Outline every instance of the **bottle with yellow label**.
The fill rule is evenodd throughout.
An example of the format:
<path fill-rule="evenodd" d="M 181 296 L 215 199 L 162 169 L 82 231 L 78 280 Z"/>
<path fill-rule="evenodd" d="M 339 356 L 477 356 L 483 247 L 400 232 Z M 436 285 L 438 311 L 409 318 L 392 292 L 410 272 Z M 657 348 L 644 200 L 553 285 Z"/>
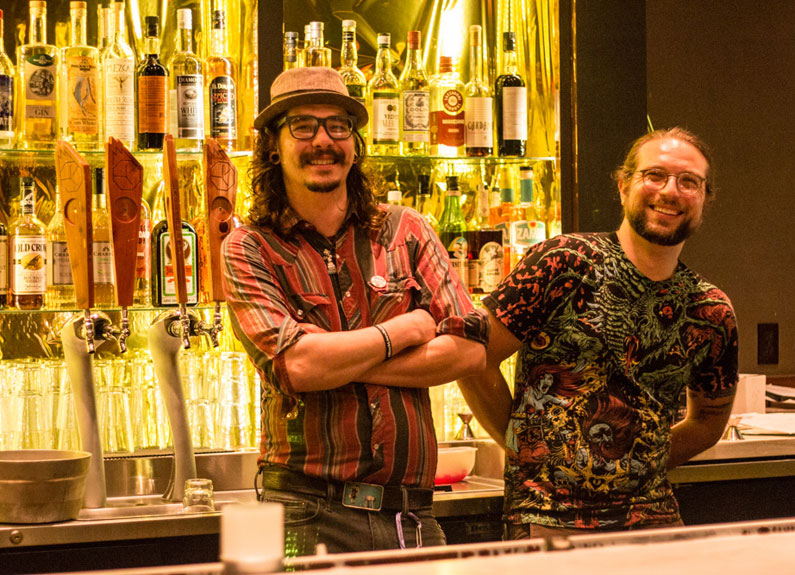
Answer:
<path fill-rule="evenodd" d="M 10 306 L 18 309 L 29 310 L 41 309 L 44 305 L 44 300 L 46 289 L 46 250 L 45 225 L 35 216 L 35 183 L 32 178 L 22 177 L 21 185 L 20 214 L 12 226 L 10 245 L 12 260 L 11 281 L 11 297 Z"/>
<path fill-rule="evenodd" d="M 87 3 L 83 1 L 71 1 L 70 6 L 71 28 L 71 45 L 62 50 L 62 102 L 63 118 L 61 124 L 64 138 L 79 150 L 95 150 L 99 145 L 98 109 L 99 99 L 99 52 L 97 48 L 87 45 Z"/>

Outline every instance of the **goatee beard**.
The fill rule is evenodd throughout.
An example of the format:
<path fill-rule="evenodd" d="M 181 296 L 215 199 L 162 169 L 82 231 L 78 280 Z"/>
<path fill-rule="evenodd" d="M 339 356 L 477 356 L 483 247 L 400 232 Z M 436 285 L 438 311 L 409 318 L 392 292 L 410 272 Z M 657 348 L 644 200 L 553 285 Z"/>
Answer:
<path fill-rule="evenodd" d="M 646 219 L 642 211 L 631 211 L 625 209 L 625 215 L 632 229 L 641 237 L 654 244 L 662 246 L 674 246 L 683 242 L 693 234 L 700 227 L 700 222 L 693 222 L 690 220 L 683 221 L 676 229 L 668 233 L 661 233 L 653 230 L 648 227 Z"/>
<path fill-rule="evenodd" d="M 336 149 L 331 148 L 323 150 L 307 152 L 302 153 L 300 157 L 301 165 L 306 166 L 310 165 L 313 160 L 320 158 L 331 159 L 336 163 L 342 164 L 345 160 L 345 156 L 343 152 Z M 329 193 L 337 189 L 342 183 L 340 180 L 335 182 L 306 182 L 305 185 L 309 191 L 320 193 Z"/>

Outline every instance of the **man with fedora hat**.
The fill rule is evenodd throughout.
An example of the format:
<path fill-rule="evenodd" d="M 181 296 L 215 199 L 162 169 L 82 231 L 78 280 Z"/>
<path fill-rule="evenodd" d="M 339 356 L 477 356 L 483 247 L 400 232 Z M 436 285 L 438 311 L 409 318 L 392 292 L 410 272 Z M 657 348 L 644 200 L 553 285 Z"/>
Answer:
<path fill-rule="evenodd" d="M 445 538 L 431 511 L 436 458 L 436 442 L 427 389 L 483 367 L 489 327 L 484 313 L 475 310 L 460 279 L 451 271 L 447 253 L 423 218 L 412 209 L 377 204 L 372 183 L 361 166 L 366 147 L 358 130 L 368 122 L 367 108 L 348 94 L 341 76 L 331 68 L 295 68 L 278 75 L 271 88 L 271 103 L 254 121 L 260 135 L 252 165 L 252 204 L 248 224 L 231 232 L 223 247 L 225 288 L 232 325 L 262 378 L 261 500 L 284 503 L 286 538 L 299 554 L 310 553 L 322 542 L 330 553 L 443 544 Z"/>

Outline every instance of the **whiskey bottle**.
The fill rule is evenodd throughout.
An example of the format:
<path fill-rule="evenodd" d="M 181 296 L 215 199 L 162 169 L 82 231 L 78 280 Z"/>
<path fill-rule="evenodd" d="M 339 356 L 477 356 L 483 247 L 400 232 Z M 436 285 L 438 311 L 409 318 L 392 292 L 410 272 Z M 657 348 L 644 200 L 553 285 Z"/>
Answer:
<path fill-rule="evenodd" d="M 14 145 L 14 83 L 15 72 L 11 60 L 5 51 L 4 44 L 4 24 L 3 11 L 0 9 L 0 148 L 7 148 Z M 5 298 L 5 292 L 8 290 L 0 290 L 0 297 Z"/>
<path fill-rule="evenodd" d="M 400 146 L 402 155 L 427 155 L 429 150 L 429 84 L 427 75 L 423 65 L 421 45 L 421 31 L 413 30 L 407 32 L 407 50 L 406 63 L 399 79 L 399 83 L 401 98 L 400 102 L 401 122 Z"/>
<path fill-rule="evenodd" d="M 206 100 L 208 104 L 209 118 L 209 137 L 215 138 L 224 149 L 228 151 L 235 149 L 237 145 L 237 64 L 232 58 L 227 56 L 227 41 L 225 15 L 224 10 L 214 10 L 212 21 L 212 33 L 210 54 L 205 63 Z"/>
<path fill-rule="evenodd" d="M 8 251 L 9 247 L 8 242 L 8 234 L 7 229 L 4 223 L 0 220 L 0 307 L 5 307 L 8 302 L 8 279 L 9 275 L 8 260 Z"/>
<path fill-rule="evenodd" d="M 97 48 L 87 45 L 87 20 L 86 1 L 71 1 L 70 6 L 71 32 L 71 45 L 61 51 L 62 77 L 61 84 L 64 88 L 62 95 L 64 103 L 62 125 L 64 138 L 78 150 L 94 150 L 99 146 L 98 109 L 99 66 L 99 52 Z"/>
<path fill-rule="evenodd" d="M 150 285 L 151 269 L 151 223 L 150 210 L 145 199 L 141 198 L 141 211 L 138 236 L 134 291 L 134 305 L 139 306 L 147 307 L 151 305 L 151 289 Z"/>
<path fill-rule="evenodd" d="M 31 0 L 29 4 L 30 22 L 29 43 L 17 48 L 17 57 L 18 77 L 20 85 L 18 90 L 19 98 L 17 137 L 19 148 L 53 148 L 59 136 L 59 121 L 58 108 L 60 85 L 58 70 L 60 63 L 60 52 L 55 46 L 47 44 L 46 33 L 46 2 L 41 0 Z"/>
<path fill-rule="evenodd" d="M 35 183 L 32 178 L 22 177 L 21 185 L 20 214 L 15 221 L 11 229 L 10 252 L 13 259 L 11 272 L 10 305 L 18 309 L 31 310 L 43 308 L 46 289 L 46 248 L 45 227 L 35 214 Z"/>
<path fill-rule="evenodd" d="M 499 156 L 525 156 L 527 136 L 527 91 L 525 82 L 518 73 L 517 60 L 515 50 L 515 32 L 504 32 L 503 37 L 503 72 L 495 81 L 496 116 L 497 124 L 498 150 Z"/>
<path fill-rule="evenodd" d="M 367 81 L 364 74 L 358 67 L 358 54 L 356 42 L 356 20 L 343 20 L 342 27 L 341 66 L 339 70 L 347 89 L 349 96 L 357 100 L 364 105 L 366 104 L 366 95 Z"/>
<path fill-rule="evenodd" d="M 103 77 L 104 123 L 104 139 L 115 137 L 131 150 L 135 141 L 135 127 L 134 84 L 135 58 L 134 53 L 126 39 L 124 24 L 124 2 L 113 3 L 114 12 L 112 42 L 101 52 L 101 61 Z"/>
<path fill-rule="evenodd" d="M 479 157 L 490 156 L 493 152 L 493 101 L 488 81 L 484 78 L 482 29 L 480 25 L 471 25 L 470 30 L 470 81 L 465 85 L 464 92 L 466 98 L 465 109 L 466 139 L 466 155 L 470 157 Z"/>
<path fill-rule="evenodd" d="M 159 45 L 160 25 L 158 16 L 146 16 L 145 21 L 145 59 L 138 67 L 136 77 L 138 101 L 138 150 L 162 150 L 163 142 L 167 127 L 168 72 L 159 59 Z"/>
<path fill-rule="evenodd" d="M 370 112 L 370 122 L 371 144 L 369 151 L 373 155 L 397 155 L 399 151 L 399 122 L 400 118 L 399 105 L 399 88 L 398 81 L 392 71 L 390 47 L 391 35 L 387 34 L 378 34 L 378 49 L 375 62 L 375 73 L 368 84 L 367 95 L 367 106 Z"/>
<path fill-rule="evenodd" d="M 94 169 L 95 178 L 92 208 L 93 247 L 94 302 L 97 307 L 113 307 L 115 300 L 115 289 L 112 246 L 111 238 L 110 216 L 107 206 L 103 168 Z"/>
<path fill-rule="evenodd" d="M 430 132 L 431 154 L 435 156 L 458 157 L 463 156 L 465 152 L 465 135 L 464 86 L 453 64 L 453 57 L 441 56 L 439 62 L 439 73 L 431 79 L 430 114 Z"/>
<path fill-rule="evenodd" d="M 310 28 L 310 34 L 308 42 L 304 50 L 305 56 L 305 67 L 331 67 L 332 61 L 331 50 L 325 47 L 324 30 L 324 23 L 320 21 L 312 21 L 309 26 Z"/>
<path fill-rule="evenodd" d="M 438 231 L 439 238 L 447 251 L 450 259 L 451 267 L 455 270 L 462 284 L 466 287 L 468 280 L 468 248 L 466 238 L 466 225 L 461 208 L 461 193 L 459 188 L 457 176 L 447 176 L 446 181 L 447 187 L 444 208 L 439 222 Z"/>
<path fill-rule="evenodd" d="M 284 33 L 283 44 L 283 71 L 286 70 L 298 67 L 298 51 L 299 53 L 298 44 L 298 33 L 293 31 L 288 31 Z"/>
<path fill-rule="evenodd" d="M 177 11 L 178 32 L 177 48 L 168 65 L 169 70 L 170 92 L 169 102 L 170 106 L 170 132 L 174 135 L 175 149 L 199 151 L 202 149 L 204 134 L 204 102 L 203 93 L 204 85 L 201 62 L 193 52 L 192 39 L 192 9 L 184 8 Z"/>
<path fill-rule="evenodd" d="M 60 205 L 60 193 L 56 187 L 55 212 L 46 228 L 46 261 L 47 277 L 46 308 L 51 309 L 67 309 L 75 306 L 75 291 L 70 261 L 63 215 Z"/>
<path fill-rule="evenodd" d="M 163 219 L 152 229 L 151 245 L 152 279 L 151 277 L 152 305 L 156 307 L 171 306 L 176 306 L 177 302 L 174 270 L 170 250 L 170 234 L 167 220 Z M 188 300 L 188 305 L 195 305 L 198 301 L 198 277 L 197 254 L 198 244 L 195 229 L 187 221 L 182 221 L 183 251 L 185 258 L 185 271 Z"/>

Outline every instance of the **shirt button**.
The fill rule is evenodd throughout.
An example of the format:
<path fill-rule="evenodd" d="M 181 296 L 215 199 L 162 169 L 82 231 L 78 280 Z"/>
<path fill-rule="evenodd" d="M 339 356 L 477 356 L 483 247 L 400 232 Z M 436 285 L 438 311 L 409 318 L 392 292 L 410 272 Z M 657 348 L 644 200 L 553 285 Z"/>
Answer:
<path fill-rule="evenodd" d="M 370 406 L 371 411 L 375 411 L 377 407 L 376 403 L 371 403 Z"/>
<path fill-rule="evenodd" d="M 303 317 L 304 313 L 303 310 L 299 310 L 295 313 L 300 317 Z"/>
<path fill-rule="evenodd" d="M 351 295 L 350 291 L 348 291 L 346 292 L 344 297 L 346 298 L 350 298 L 351 296 Z"/>
<path fill-rule="evenodd" d="M 381 449 L 381 445 L 380 444 L 376 444 L 373 446 L 375 451 L 377 451 Z"/>

